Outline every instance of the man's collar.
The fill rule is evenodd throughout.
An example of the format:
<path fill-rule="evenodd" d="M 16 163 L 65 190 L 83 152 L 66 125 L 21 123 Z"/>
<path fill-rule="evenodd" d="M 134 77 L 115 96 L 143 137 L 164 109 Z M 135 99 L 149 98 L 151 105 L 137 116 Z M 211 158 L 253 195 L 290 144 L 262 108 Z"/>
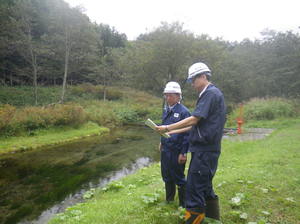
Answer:
<path fill-rule="evenodd" d="M 209 82 L 200 93 L 199 95 L 199 99 L 200 98 L 207 88 L 211 83 Z"/>
<path fill-rule="evenodd" d="M 175 103 L 173 106 L 169 106 L 168 104 L 168 108 L 171 110 L 178 104 L 180 104 L 180 102 Z"/>

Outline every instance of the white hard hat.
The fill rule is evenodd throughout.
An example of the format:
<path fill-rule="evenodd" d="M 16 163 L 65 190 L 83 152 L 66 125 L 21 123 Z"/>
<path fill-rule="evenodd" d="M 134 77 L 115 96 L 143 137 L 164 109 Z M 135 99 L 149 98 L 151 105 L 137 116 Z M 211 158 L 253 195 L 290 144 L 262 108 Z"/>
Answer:
<path fill-rule="evenodd" d="M 181 88 L 179 84 L 177 82 L 171 81 L 172 82 L 168 82 L 166 85 L 163 93 L 165 94 L 166 93 L 174 93 L 181 94 L 182 92 L 181 93 Z"/>
<path fill-rule="evenodd" d="M 195 76 L 200 74 L 204 74 L 204 73 L 208 75 L 211 75 L 211 71 L 206 64 L 202 63 L 203 62 L 199 62 L 197 63 L 196 63 L 190 66 L 188 71 L 188 75 L 187 82 L 191 82 L 194 76 L 195 78 Z"/>

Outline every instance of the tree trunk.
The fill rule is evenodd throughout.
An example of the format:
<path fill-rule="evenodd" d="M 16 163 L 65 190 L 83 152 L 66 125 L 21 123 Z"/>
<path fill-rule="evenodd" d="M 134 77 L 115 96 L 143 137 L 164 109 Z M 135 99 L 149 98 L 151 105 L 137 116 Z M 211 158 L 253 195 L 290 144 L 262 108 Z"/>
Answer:
<path fill-rule="evenodd" d="M 106 96 L 107 90 L 106 89 L 106 85 L 104 85 L 103 92 L 103 100 L 106 101 Z"/>
<path fill-rule="evenodd" d="M 34 91 L 35 101 L 35 105 L 39 104 L 38 103 L 37 87 L 37 69 L 35 64 L 34 69 Z"/>
<path fill-rule="evenodd" d="M 61 103 L 65 102 L 64 101 L 64 99 L 66 87 L 67 77 L 68 71 L 69 55 L 69 51 L 70 50 L 66 49 L 65 60 L 65 66 L 64 73 L 63 84 L 62 88 Z"/>
<path fill-rule="evenodd" d="M 103 100 L 106 101 L 106 95 L 107 91 L 106 86 L 106 76 L 104 73 L 104 80 L 103 85 L 104 83 L 103 92 Z"/>
<path fill-rule="evenodd" d="M 33 71 L 33 80 L 34 92 L 35 104 L 36 106 L 38 102 L 37 89 L 37 58 L 33 48 L 32 42 L 31 29 L 28 28 L 29 32 L 28 33 L 28 42 L 31 60 L 30 60 Z"/>
<path fill-rule="evenodd" d="M 31 48 L 32 63 L 33 73 L 33 81 L 34 91 L 35 105 L 39 104 L 38 103 L 37 87 L 37 68 L 36 57 L 33 52 Z"/>
<path fill-rule="evenodd" d="M 67 79 L 68 71 L 69 62 L 70 50 L 70 44 L 68 36 L 68 31 L 66 31 L 66 38 L 65 55 L 65 63 L 64 74 L 62 90 L 61 98 L 60 103 L 63 103 L 64 101 L 65 94 L 66 88 Z"/>
<path fill-rule="evenodd" d="M 10 74 L 10 86 L 13 86 L 13 79 L 11 71 Z"/>

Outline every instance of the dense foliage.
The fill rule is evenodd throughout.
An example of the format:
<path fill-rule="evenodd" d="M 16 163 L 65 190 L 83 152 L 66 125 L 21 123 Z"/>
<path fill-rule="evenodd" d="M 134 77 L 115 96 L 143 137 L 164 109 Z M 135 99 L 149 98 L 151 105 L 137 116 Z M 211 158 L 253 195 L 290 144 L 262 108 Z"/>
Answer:
<path fill-rule="evenodd" d="M 32 96 L 32 88 L 25 88 L 11 89 L 11 87 L 5 87 L 2 96 L 0 93 L 0 101 L 7 103 L 0 106 L 0 138 L 4 137 L 26 135 L 34 135 L 38 130 L 66 126 L 76 128 L 88 122 L 92 122 L 105 127 L 113 128 L 120 125 L 142 123 L 146 118 L 150 117 L 157 120 L 161 117 L 161 102 L 159 98 L 150 95 L 143 92 L 136 91 L 128 88 L 121 91 L 116 87 L 107 87 L 107 99 L 111 99 L 104 101 L 98 99 L 102 99 L 103 91 L 104 86 L 96 86 L 84 84 L 69 88 L 67 98 L 68 102 L 64 104 L 49 104 L 45 106 L 23 106 L 32 104 L 34 100 Z M 40 87 L 39 90 L 45 103 L 49 103 L 59 97 L 59 89 L 50 87 L 44 88 Z M 6 98 L 7 94 L 11 97 Z"/>
<path fill-rule="evenodd" d="M 295 101 L 283 99 L 284 98 L 253 98 L 247 102 L 243 104 L 237 105 L 233 110 L 228 117 L 227 122 L 227 126 L 236 126 L 237 119 L 242 119 L 244 123 L 256 121 L 267 120 L 284 119 L 292 117 L 296 117 L 300 115 L 299 108 L 299 103 Z"/>
<path fill-rule="evenodd" d="M 183 24 L 176 22 L 171 24 L 165 23 L 150 32 L 142 34 L 134 41 L 128 41 L 125 34 L 121 34 L 108 25 L 92 23 L 80 8 L 72 8 L 62 0 L 15 0 L 13 1 L 0 1 L 0 84 L 13 86 L 24 85 L 34 85 L 35 104 L 43 102 L 39 97 L 38 85 L 62 85 L 63 89 L 59 100 L 64 101 L 67 84 L 91 83 L 95 84 L 127 86 L 150 92 L 159 95 L 166 82 L 172 80 L 184 83 L 189 65 L 200 60 L 206 63 L 213 69 L 213 82 L 222 89 L 228 102 L 240 102 L 255 97 L 298 97 L 300 92 L 300 34 L 290 31 L 282 33 L 269 30 L 264 30 L 262 39 L 253 41 L 246 39 L 240 42 L 230 42 L 220 39 L 213 39 L 206 35 L 197 36 L 190 32 L 183 29 Z M 191 97 L 193 93 L 188 85 L 184 85 L 184 93 L 185 97 Z M 105 100 L 106 93 L 102 95 Z"/>

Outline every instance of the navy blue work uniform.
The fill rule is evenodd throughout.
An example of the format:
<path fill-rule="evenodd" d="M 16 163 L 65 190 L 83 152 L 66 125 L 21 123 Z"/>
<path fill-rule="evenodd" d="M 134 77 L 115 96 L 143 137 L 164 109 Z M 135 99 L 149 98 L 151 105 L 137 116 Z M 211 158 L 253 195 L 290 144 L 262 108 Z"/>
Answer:
<path fill-rule="evenodd" d="M 182 186 L 186 184 L 186 180 L 184 174 L 185 164 L 179 164 L 178 161 L 179 154 L 186 154 L 188 150 L 188 133 L 181 133 L 179 134 L 172 134 L 170 138 L 161 138 L 161 171 L 162 177 L 164 182 L 169 183 L 174 183 L 179 186 Z M 185 106 L 180 103 L 178 103 L 170 109 L 167 106 L 164 110 L 162 117 L 162 124 L 165 125 L 173 124 L 190 116 L 190 112 Z"/>
<path fill-rule="evenodd" d="M 205 212 L 206 200 L 217 198 L 214 192 L 212 184 L 212 180 L 217 169 L 218 160 L 221 150 L 221 141 L 226 118 L 226 109 L 222 92 L 212 84 L 209 84 L 206 89 L 198 98 L 196 108 L 192 114 L 192 115 L 200 119 L 198 123 L 191 128 L 189 139 L 189 150 L 192 154 L 192 156 L 188 173 L 186 189 L 186 208 L 189 209 L 195 208 L 200 209 L 203 213 Z"/>

